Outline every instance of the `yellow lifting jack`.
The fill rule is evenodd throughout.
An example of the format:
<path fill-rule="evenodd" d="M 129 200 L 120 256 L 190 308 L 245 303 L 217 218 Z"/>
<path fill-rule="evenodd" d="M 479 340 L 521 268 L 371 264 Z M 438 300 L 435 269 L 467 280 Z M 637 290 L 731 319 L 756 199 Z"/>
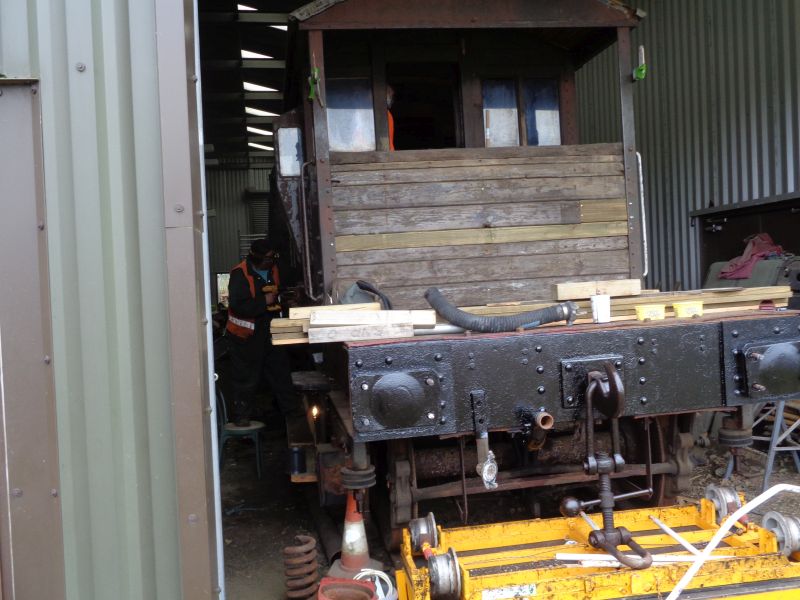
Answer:
<path fill-rule="evenodd" d="M 578 516 L 452 528 L 437 527 L 433 514 L 411 521 L 403 533 L 401 553 L 402 568 L 396 572 L 399 600 L 601 600 L 612 599 L 659 600 L 667 598 L 720 528 L 720 524 L 742 506 L 743 497 L 730 488 L 709 486 L 703 499 L 695 505 L 615 511 L 616 522 L 628 531 L 652 560 L 647 567 L 629 568 L 614 556 L 590 544 L 591 533 L 603 530 L 602 517 L 581 512 Z M 760 527 L 741 517 L 707 558 L 680 596 L 684 600 L 727 598 L 746 599 L 800 599 L 800 527 L 800 519 L 772 512 L 765 514 Z M 622 543 L 623 561 L 637 557 Z"/>

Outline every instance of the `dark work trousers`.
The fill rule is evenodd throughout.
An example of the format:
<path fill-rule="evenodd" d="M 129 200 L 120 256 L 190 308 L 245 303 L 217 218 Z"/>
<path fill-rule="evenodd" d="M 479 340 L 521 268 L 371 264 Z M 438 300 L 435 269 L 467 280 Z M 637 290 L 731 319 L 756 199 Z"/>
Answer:
<path fill-rule="evenodd" d="M 272 346 L 271 341 L 256 338 L 244 342 L 230 336 L 231 377 L 233 393 L 232 421 L 251 419 L 254 403 L 254 397 L 262 376 L 266 379 L 280 411 L 284 416 L 302 413 L 298 396 L 293 388 L 291 377 L 291 367 L 289 357 L 284 348 Z"/>

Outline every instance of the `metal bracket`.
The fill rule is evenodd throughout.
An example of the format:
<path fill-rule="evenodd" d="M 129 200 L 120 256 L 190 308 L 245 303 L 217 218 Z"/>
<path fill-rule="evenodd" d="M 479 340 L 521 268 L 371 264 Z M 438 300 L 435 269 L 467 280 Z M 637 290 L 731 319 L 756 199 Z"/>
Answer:
<path fill-rule="evenodd" d="M 585 405 L 588 374 L 593 371 L 603 371 L 605 363 L 611 362 L 622 376 L 624 367 L 623 356 L 616 355 L 610 355 L 583 357 L 571 359 L 565 359 L 561 361 L 561 375 L 562 389 L 561 400 L 563 408 L 578 408 Z"/>

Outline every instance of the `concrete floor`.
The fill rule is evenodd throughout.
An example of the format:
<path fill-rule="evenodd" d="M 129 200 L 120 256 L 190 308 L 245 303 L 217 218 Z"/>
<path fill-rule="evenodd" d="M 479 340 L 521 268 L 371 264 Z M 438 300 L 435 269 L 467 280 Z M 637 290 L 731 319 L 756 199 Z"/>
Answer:
<path fill-rule="evenodd" d="M 298 534 L 315 535 L 314 526 L 309 517 L 305 497 L 300 486 L 290 484 L 286 468 L 286 441 L 282 429 L 267 432 L 262 444 L 262 480 L 257 480 L 253 447 L 248 441 L 236 440 L 229 441 L 222 476 L 223 527 L 227 598 L 231 600 L 279 600 L 285 597 L 282 558 L 282 548 L 294 544 L 294 536 Z M 324 565 L 324 557 L 320 551 L 320 560 Z"/>

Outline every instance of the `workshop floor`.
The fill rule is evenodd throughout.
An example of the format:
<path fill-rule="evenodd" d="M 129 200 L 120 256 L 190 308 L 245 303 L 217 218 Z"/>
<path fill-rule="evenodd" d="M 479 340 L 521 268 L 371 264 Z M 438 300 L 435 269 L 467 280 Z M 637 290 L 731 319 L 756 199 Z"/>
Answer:
<path fill-rule="evenodd" d="M 231 600 L 280 600 L 285 597 L 282 558 L 282 548 L 294 544 L 294 536 L 298 534 L 315 534 L 307 509 L 302 487 L 290 485 L 286 467 L 286 440 L 282 429 L 269 431 L 262 442 L 262 480 L 256 478 L 253 446 L 247 441 L 233 440 L 228 442 L 225 464 L 221 474 L 222 486 L 223 530 L 227 598 Z M 324 556 L 318 559 L 324 563 Z"/>

